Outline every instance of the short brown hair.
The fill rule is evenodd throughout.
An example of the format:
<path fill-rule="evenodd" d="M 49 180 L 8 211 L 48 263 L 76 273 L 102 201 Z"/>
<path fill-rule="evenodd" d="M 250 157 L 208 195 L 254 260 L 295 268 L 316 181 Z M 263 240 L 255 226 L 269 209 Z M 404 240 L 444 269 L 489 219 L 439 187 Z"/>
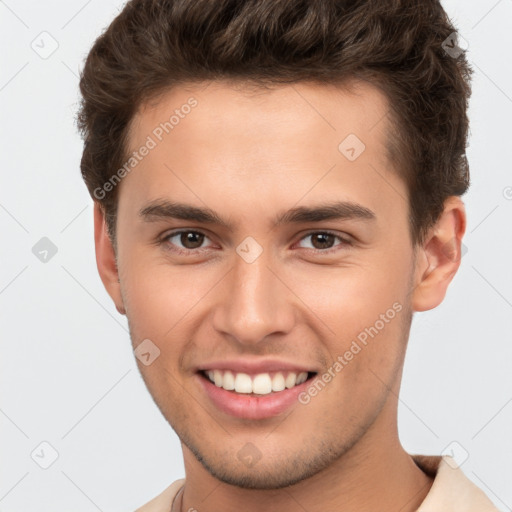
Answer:
<path fill-rule="evenodd" d="M 128 154 L 127 136 L 131 119 L 145 101 L 179 84 L 221 79 L 265 86 L 303 82 L 342 84 L 354 78 L 366 80 L 384 92 L 391 105 L 390 116 L 392 128 L 388 142 L 388 157 L 408 187 L 411 240 L 418 244 L 442 213 L 445 198 L 464 194 L 469 186 L 469 170 L 465 152 L 468 129 L 467 107 L 471 91 L 470 82 L 472 71 L 463 52 L 451 53 L 445 51 L 445 40 L 454 48 L 455 29 L 438 0 L 131 0 L 94 44 L 86 60 L 80 81 L 82 99 L 76 122 L 84 140 L 81 172 L 92 198 L 100 203 L 105 215 L 110 235 L 115 245 L 117 197 L 117 187 L 98 198 L 98 192 L 125 162 Z"/>

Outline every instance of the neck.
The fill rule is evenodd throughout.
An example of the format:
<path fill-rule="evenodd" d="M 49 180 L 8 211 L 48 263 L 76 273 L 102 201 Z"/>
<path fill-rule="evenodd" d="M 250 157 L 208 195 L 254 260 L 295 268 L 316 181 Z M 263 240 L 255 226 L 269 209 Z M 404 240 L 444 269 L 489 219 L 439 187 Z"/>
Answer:
<path fill-rule="evenodd" d="M 381 415 L 358 443 L 327 468 L 311 477 L 296 484 L 282 489 L 266 490 L 244 489 L 221 482 L 208 473 L 183 444 L 186 475 L 186 484 L 181 497 L 181 511 L 196 510 L 202 512 L 233 512 L 241 510 L 248 512 L 269 511 L 290 512 L 302 509 L 311 512 L 329 510 L 342 510 L 346 512 L 355 512 L 379 510 L 399 510 L 403 512 L 415 512 L 429 491 L 433 481 L 414 462 L 400 444 L 396 427 L 396 414 L 394 422 L 389 423 L 389 418 Z"/>

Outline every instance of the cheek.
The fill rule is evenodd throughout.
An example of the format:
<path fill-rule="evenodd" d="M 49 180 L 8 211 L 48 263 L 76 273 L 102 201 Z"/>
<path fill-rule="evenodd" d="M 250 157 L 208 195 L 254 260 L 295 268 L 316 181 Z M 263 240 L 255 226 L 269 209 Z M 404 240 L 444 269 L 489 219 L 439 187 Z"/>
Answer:
<path fill-rule="evenodd" d="M 317 321 L 323 322 L 327 332 L 344 337 L 352 336 L 372 325 L 396 303 L 403 306 L 407 297 L 408 277 L 405 265 L 386 262 L 384 258 L 375 257 L 375 261 L 367 261 L 331 268 L 321 266 L 295 267 L 285 278 L 302 303 L 317 316 Z M 391 310 L 390 315 L 394 318 L 396 312 Z"/>
<path fill-rule="evenodd" d="M 308 412 L 306 420 L 312 422 L 320 421 L 325 428 L 330 428 L 340 436 L 339 426 L 343 424 L 345 432 L 356 431 L 363 425 L 368 425 L 384 405 L 389 396 L 389 389 L 394 390 L 405 348 L 404 321 L 405 309 L 397 311 L 391 307 L 386 317 L 388 323 L 378 317 L 374 320 L 367 322 L 361 317 L 355 318 L 347 314 L 344 322 L 342 313 L 336 327 L 336 334 L 324 339 L 325 346 L 329 353 L 330 359 L 323 373 L 318 376 L 319 383 L 313 382 L 302 397 L 302 401 Z"/>
<path fill-rule="evenodd" d="M 370 391 L 368 386 L 382 386 L 375 375 L 379 376 L 386 382 L 390 382 L 405 349 L 408 322 L 407 317 L 408 300 L 407 291 L 408 282 L 406 273 L 394 266 L 389 267 L 373 265 L 333 269 L 311 268 L 303 280 L 299 273 L 294 274 L 293 290 L 305 305 L 304 314 L 307 322 L 322 339 L 330 360 L 327 365 L 332 367 L 337 361 L 343 366 L 337 365 L 338 371 L 332 370 L 335 374 L 344 377 L 333 379 L 338 381 L 345 380 L 350 383 L 351 393 L 356 387 L 358 397 Z M 339 388 L 335 385 L 328 387 Z"/>
<path fill-rule="evenodd" d="M 148 337 L 152 336 L 162 339 L 191 314 L 195 305 L 199 303 L 215 285 L 216 279 L 207 268 L 190 270 L 185 266 L 172 267 L 169 263 L 147 258 L 143 259 L 130 258 L 124 261 L 122 268 L 123 272 L 122 287 L 123 297 L 128 315 L 140 334 Z"/>

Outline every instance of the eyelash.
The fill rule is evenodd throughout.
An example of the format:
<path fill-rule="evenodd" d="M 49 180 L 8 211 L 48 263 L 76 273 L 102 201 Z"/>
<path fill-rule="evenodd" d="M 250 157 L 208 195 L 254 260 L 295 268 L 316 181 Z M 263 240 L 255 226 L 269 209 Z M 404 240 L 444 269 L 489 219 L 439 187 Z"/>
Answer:
<path fill-rule="evenodd" d="M 181 249 L 176 247 L 172 247 L 169 240 L 177 235 L 188 233 L 200 234 L 208 238 L 208 235 L 198 230 L 178 230 L 165 235 L 159 242 L 161 244 L 166 244 L 168 250 L 181 255 L 192 256 L 203 250 L 208 249 L 204 247 L 193 249 Z M 306 248 L 306 250 L 319 254 L 328 254 L 339 251 L 341 246 L 352 246 L 352 241 L 334 232 L 327 230 L 311 231 L 305 234 L 299 241 L 299 242 L 315 234 L 324 234 L 331 235 L 338 239 L 341 243 L 331 248 L 323 250 L 321 249 L 312 249 Z"/>

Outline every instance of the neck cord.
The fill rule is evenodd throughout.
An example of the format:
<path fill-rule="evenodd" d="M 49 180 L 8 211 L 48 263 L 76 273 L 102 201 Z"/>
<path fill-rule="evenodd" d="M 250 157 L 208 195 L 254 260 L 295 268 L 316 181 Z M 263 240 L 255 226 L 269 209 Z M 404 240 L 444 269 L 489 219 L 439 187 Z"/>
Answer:
<path fill-rule="evenodd" d="M 171 512 L 181 512 L 182 509 L 183 493 L 184 486 L 182 486 L 176 495 L 172 503 L 172 505 Z"/>

